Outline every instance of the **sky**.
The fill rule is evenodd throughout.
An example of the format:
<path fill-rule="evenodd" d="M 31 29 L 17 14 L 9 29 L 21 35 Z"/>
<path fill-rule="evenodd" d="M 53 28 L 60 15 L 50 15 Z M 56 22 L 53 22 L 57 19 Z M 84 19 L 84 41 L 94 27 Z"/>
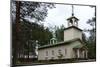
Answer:
<path fill-rule="evenodd" d="M 42 22 L 44 25 L 48 27 L 49 26 L 56 26 L 54 25 L 58 26 L 61 26 L 63 24 L 66 28 L 67 26 L 67 20 L 66 19 L 70 17 L 71 17 L 72 13 L 72 6 L 70 5 L 59 4 L 55 4 L 55 7 L 57 8 L 49 9 L 48 10 L 48 15 L 45 20 L 46 21 Z M 94 17 L 95 8 L 92 8 L 88 6 L 84 6 L 74 5 L 74 16 L 75 16 L 79 19 L 78 23 L 78 27 L 83 30 L 84 29 L 89 29 L 92 27 L 90 25 L 85 22 L 89 21 L 87 20 L 92 18 L 93 17 Z"/>

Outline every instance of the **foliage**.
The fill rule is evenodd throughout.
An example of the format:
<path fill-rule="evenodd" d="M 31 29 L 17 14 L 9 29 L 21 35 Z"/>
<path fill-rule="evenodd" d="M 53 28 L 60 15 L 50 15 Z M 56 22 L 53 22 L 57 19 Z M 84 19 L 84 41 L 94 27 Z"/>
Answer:
<path fill-rule="evenodd" d="M 92 27 L 92 29 L 88 29 L 87 32 L 89 32 L 90 35 L 89 38 L 85 39 L 85 37 L 84 40 L 88 48 L 88 57 L 91 58 L 96 58 L 96 26 L 95 28 L 96 24 L 96 16 L 92 17 L 94 18 L 88 20 L 87 23 L 88 24 Z M 95 6 L 94 8 L 96 8 Z M 84 37 L 86 36 L 82 36 Z M 95 13 L 96 15 L 96 12 Z"/>
<path fill-rule="evenodd" d="M 82 33 L 82 39 L 84 43 L 87 43 L 87 38 L 85 34 L 86 33 Z"/>
<path fill-rule="evenodd" d="M 50 8 L 51 9 L 55 7 L 54 4 L 50 3 L 42 3 L 38 2 L 24 1 L 20 1 L 20 20 L 23 21 L 23 19 L 28 19 L 26 20 L 32 19 L 36 22 L 40 21 L 44 21 L 44 20 L 47 16 L 48 8 Z M 16 13 L 16 1 L 13 1 L 12 4 L 12 14 L 15 19 L 15 16 L 14 16 Z"/>
<path fill-rule="evenodd" d="M 33 52 L 34 54 L 36 44 L 36 40 L 38 40 L 39 43 L 37 44 L 43 45 L 48 44 L 48 43 L 52 36 L 52 34 L 49 30 L 49 28 L 46 28 L 42 25 L 40 25 L 36 23 L 29 23 L 29 22 L 24 20 L 24 21 L 20 23 L 20 30 L 19 35 L 20 41 L 19 42 L 20 44 L 18 48 L 19 48 L 19 53 L 21 49 L 22 50 L 27 51 L 29 50 L 29 52 Z M 15 25 L 13 22 L 13 44 L 17 42 L 16 40 L 16 36 L 14 35 L 16 35 L 15 30 Z M 30 41 L 31 40 L 33 41 Z M 23 48 L 25 49 L 22 49 Z"/>
<path fill-rule="evenodd" d="M 12 14 L 11 12 L 12 22 L 12 51 L 14 59 L 13 58 L 14 64 L 18 61 L 16 61 L 19 56 L 23 56 L 22 58 L 26 56 L 24 55 L 27 55 L 29 59 L 29 55 L 33 55 L 34 56 L 36 55 L 35 52 L 36 41 L 37 39 L 40 45 L 44 45 L 48 43 L 48 41 L 52 35 L 50 31 L 49 32 L 49 28 L 44 27 L 44 25 L 40 23 L 40 24 L 37 22 L 42 21 L 46 18 L 47 14 L 48 8 L 53 8 L 53 4 L 47 3 L 48 4 L 44 3 L 35 2 L 21 1 L 12 1 L 12 6 L 11 4 L 12 10 L 11 8 L 12 12 L 11 10 Z M 31 19 L 35 20 L 33 21 L 35 22 L 31 22 Z"/>
<path fill-rule="evenodd" d="M 64 26 L 64 25 L 59 26 L 61 27 L 56 27 L 55 33 L 56 35 L 56 39 L 57 37 L 58 42 L 63 41 L 64 37 L 64 36 L 63 32 L 65 27 Z"/>

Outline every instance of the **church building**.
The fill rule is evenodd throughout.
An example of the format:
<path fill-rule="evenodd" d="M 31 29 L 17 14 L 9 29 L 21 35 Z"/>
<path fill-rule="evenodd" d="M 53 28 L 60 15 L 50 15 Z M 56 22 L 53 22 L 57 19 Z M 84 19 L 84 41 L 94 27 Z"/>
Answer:
<path fill-rule="evenodd" d="M 73 8 L 73 4 L 72 7 L 72 16 L 67 19 L 68 23 L 68 27 L 64 29 L 64 41 L 60 42 L 58 42 L 57 43 L 56 38 L 52 38 L 50 41 L 50 44 L 38 47 L 38 60 L 49 60 L 54 59 L 52 60 L 59 59 L 65 59 L 80 58 L 84 58 L 82 59 L 87 58 L 88 54 L 87 56 L 88 50 L 83 41 L 82 40 L 82 31 L 79 27 L 78 29 L 78 23 L 79 19 L 74 16 Z"/>

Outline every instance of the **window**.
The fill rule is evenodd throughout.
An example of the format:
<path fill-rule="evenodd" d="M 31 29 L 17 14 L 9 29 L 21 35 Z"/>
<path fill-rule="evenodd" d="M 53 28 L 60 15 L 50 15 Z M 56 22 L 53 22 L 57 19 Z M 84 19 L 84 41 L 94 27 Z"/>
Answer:
<path fill-rule="evenodd" d="M 52 55 L 54 55 L 54 50 L 52 50 Z"/>
<path fill-rule="evenodd" d="M 67 49 L 65 49 L 65 56 L 67 53 Z"/>
<path fill-rule="evenodd" d="M 63 57 L 63 53 L 62 55 L 60 48 L 58 51 L 58 59 L 61 59 Z"/>
<path fill-rule="evenodd" d="M 59 48 L 58 53 L 61 54 L 61 50 Z"/>
<path fill-rule="evenodd" d="M 54 40 L 54 43 L 56 43 L 56 40 Z"/>
<path fill-rule="evenodd" d="M 69 23 L 69 26 L 72 26 L 72 23 Z"/>
<path fill-rule="evenodd" d="M 46 56 L 48 56 L 48 51 L 46 51 Z"/>

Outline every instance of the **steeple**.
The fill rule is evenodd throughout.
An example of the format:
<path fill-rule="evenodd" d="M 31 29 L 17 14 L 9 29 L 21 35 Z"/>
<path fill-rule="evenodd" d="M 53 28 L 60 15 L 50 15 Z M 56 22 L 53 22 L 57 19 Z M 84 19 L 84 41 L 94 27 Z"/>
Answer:
<path fill-rule="evenodd" d="M 68 23 L 68 27 L 73 26 L 79 27 L 78 26 L 78 21 L 79 19 L 74 16 L 74 6 L 72 5 L 71 4 L 72 8 L 72 16 L 67 19 Z"/>
<path fill-rule="evenodd" d="M 71 9 L 72 14 L 71 12 L 72 16 L 67 19 L 68 23 L 68 27 L 64 29 L 64 41 L 66 41 L 79 38 L 80 39 L 82 40 L 82 31 L 79 27 L 78 29 L 78 20 L 80 20 L 76 18 L 74 12 L 74 6 L 72 5 L 71 4 L 72 10 Z"/>
<path fill-rule="evenodd" d="M 74 9 L 73 11 L 74 8 L 72 4 L 72 16 L 74 16 Z"/>

